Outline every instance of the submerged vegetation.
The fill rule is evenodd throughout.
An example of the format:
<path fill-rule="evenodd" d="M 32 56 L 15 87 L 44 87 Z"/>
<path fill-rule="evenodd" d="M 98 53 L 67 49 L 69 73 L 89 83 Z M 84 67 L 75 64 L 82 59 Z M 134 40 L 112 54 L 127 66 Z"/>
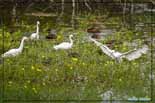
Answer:
<path fill-rule="evenodd" d="M 154 79 L 154 72 L 150 73 L 155 69 L 150 56 L 154 56 L 151 51 L 155 46 L 155 40 L 154 42 L 155 34 L 151 32 L 152 28 L 150 23 L 152 18 L 151 14 L 146 12 L 145 15 L 134 14 L 131 23 L 124 21 L 123 15 L 115 15 L 107 10 L 107 13 L 103 13 L 99 14 L 98 12 L 92 13 L 82 13 L 74 16 L 74 23 L 65 11 L 63 16 L 59 18 L 56 13 L 52 16 L 44 16 L 24 15 L 22 14 L 18 22 L 14 20 L 11 25 L 7 25 L 8 21 L 0 28 L 0 54 L 2 54 L 9 49 L 18 47 L 21 39 L 24 36 L 29 37 L 32 32 L 36 30 L 36 21 L 40 20 L 40 40 L 36 41 L 31 41 L 25 42 L 24 50 L 20 55 L 12 58 L 5 58 L 0 60 L 0 77 L 4 86 L 4 99 L 7 100 L 108 100 L 129 100 L 135 98 L 144 98 L 144 100 L 150 100 L 151 98 L 152 87 L 151 80 Z M 109 48 L 122 52 L 125 52 L 132 49 L 141 47 L 143 44 L 147 44 L 150 50 L 147 54 L 138 59 L 131 61 L 124 60 L 123 62 L 119 63 L 113 60 L 101 52 L 101 50 L 96 45 L 89 41 L 87 30 L 92 25 L 98 26 L 99 24 L 102 29 L 112 31 L 111 33 L 103 36 L 99 41 L 109 46 Z M 72 34 L 74 43 L 72 48 L 68 50 L 54 50 L 53 46 L 62 42 L 70 40 L 67 37 Z M 55 29 L 57 32 L 57 38 L 53 39 L 46 39 L 49 29 Z M 110 97 L 106 98 L 105 96 L 107 92 L 110 92 Z M 126 14 L 125 21 L 131 16 Z M 2 89 L 2 83 L 0 86 Z M 111 15 L 113 16 L 106 16 Z"/>

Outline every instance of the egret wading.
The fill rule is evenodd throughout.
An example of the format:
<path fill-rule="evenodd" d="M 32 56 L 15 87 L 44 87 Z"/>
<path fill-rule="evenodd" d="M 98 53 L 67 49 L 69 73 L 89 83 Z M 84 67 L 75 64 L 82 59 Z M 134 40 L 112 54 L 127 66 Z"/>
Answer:
<path fill-rule="evenodd" d="M 34 45 L 39 45 L 37 43 L 37 39 L 38 41 L 40 37 L 39 36 L 39 27 L 40 23 L 41 22 L 37 21 L 36 30 L 36 32 L 31 34 L 30 39 L 32 41 L 34 41 Z M 33 43 L 32 42 L 32 44 L 33 44 Z"/>
<path fill-rule="evenodd" d="M 57 45 L 54 45 L 53 49 L 54 48 L 56 50 L 64 50 L 71 49 L 73 45 L 73 40 L 72 39 L 73 35 L 71 35 L 69 36 L 70 42 L 64 42 Z"/>
<path fill-rule="evenodd" d="M 33 40 L 38 40 L 39 38 L 39 27 L 40 23 L 41 22 L 37 21 L 37 27 L 36 32 L 31 34 L 30 39 Z"/>
<path fill-rule="evenodd" d="M 22 53 L 24 45 L 24 41 L 29 39 L 27 37 L 23 37 L 20 44 L 19 48 L 12 49 L 8 51 L 1 55 L 3 56 L 0 56 L 4 58 L 9 57 L 13 57 L 19 55 L 21 53 Z"/>

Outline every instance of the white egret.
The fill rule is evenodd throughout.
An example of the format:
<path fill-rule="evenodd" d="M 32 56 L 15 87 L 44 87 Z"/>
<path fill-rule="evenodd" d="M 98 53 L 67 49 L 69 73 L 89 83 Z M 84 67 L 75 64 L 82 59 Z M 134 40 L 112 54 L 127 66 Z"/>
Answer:
<path fill-rule="evenodd" d="M 130 61 L 138 58 L 142 56 L 142 54 L 146 54 L 148 50 L 149 49 L 147 45 L 145 45 L 141 48 L 132 50 L 124 53 L 118 52 L 114 50 L 112 50 L 105 45 L 104 45 L 101 43 L 90 37 L 90 40 L 94 42 L 95 44 L 101 48 L 102 52 L 109 56 L 113 59 L 118 60 L 116 61 L 121 62 L 123 57 L 124 58 L 125 58 Z"/>
<path fill-rule="evenodd" d="M 31 34 L 30 39 L 33 40 L 38 40 L 39 38 L 39 27 L 40 23 L 41 22 L 37 21 L 37 27 L 36 32 Z"/>
<path fill-rule="evenodd" d="M 73 44 L 73 40 L 72 39 L 73 35 L 71 35 L 69 36 L 70 42 L 64 42 L 54 46 L 53 48 L 56 50 L 62 49 L 66 50 L 67 49 L 71 49 Z"/>
<path fill-rule="evenodd" d="M 27 37 L 23 37 L 20 44 L 19 48 L 12 49 L 8 51 L 3 54 L 2 55 L 3 58 L 8 57 L 13 57 L 18 55 L 22 52 L 24 45 L 24 41 L 28 39 Z"/>

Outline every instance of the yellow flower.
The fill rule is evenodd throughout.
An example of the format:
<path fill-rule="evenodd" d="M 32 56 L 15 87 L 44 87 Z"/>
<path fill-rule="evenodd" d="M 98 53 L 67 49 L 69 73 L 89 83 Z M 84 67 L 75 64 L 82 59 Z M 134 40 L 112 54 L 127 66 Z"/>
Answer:
<path fill-rule="evenodd" d="M 30 80 L 28 80 L 27 83 L 30 83 Z"/>
<path fill-rule="evenodd" d="M 31 66 L 31 69 L 34 70 L 36 68 L 33 66 Z"/>
<path fill-rule="evenodd" d="M 7 63 L 8 62 L 11 60 L 7 59 Z"/>
<path fill-rule="evenodd" d="M 36 71 L 41 72 L 43 71 L 40 69 L 36 69 Z"/>
<path fill-rule="evenodd" d="M 113 65 L 114 64 L 113 61 L 108 61 L 107 60 L 106 65 Z"/>
<path fill-rule="evenodd" d="M 119 81 L 121 82 L 122 80 L 120 77 Z"/>
<path fill-rule="evenodd" d="M 73 68 L 71 65 L 70 69 L 72 70 Z"/>
<path fill-rule="evenodd" d="M 59 34 L 57 37 L 57 39 L 61 39 L 62 38 Z"/>
<path fill-rule="evenodd" d="M 106 67 L 109 63 L 109 61 L 108 61 L 105 63 Z"/>
<path fill-rule="evenodd" d="M 44 54 L 43 56 L 42 54 L 42 58 L 45 58 Z"/>
<path fill-rule="evenodd" d="M 83 62 L 83 64 L 82 62 L 83 66 L 87 65 Z"/>
<path fill-rule="evenodd" d="M 24 88 L 27 88 L 26 84 L 25 86 L 24 84 Z"/>
<path fill-rule="evenodd" d="M 58 70 L 59 69 L 55 69 L 56 73 Z"/>
<path fill-rule="evenodd" d="M 45 87 L 46 83 L 45 82 L 42 83 Z"/>
<path fill-rule="evenodd" d="M 27 46 L 25 46 L 25 48 L 30 48 Z"/>
<path fill-rule="evenodd" d="M 133 64 L 135 67 L 137 63 L 133 62 Z"/>
<path fill-rule="evenodd" d="M 73 61 L 77 62 L 78 60 L 78 58 L 72 58 Z"/>
<path fill-rule="evenodd" d="M 23 71 L 26 69 L 22 68 Z"/>
<path fill-rule="evenodd" d="M 104 66 L 107 66 L 107 63 L 105 63 Z"/>
<path fill-rule="evenodd" d="M 37 91 L 35 87 L 33 87 L 32 89 L 36 94 L 37 92 Z"/>
<path fill-rule="evenodd" d="M 7 83 L 11 84 L 14 82 L 10 81 Z"/>
<path fill-rule="evenodd" d="M 114 64 L 112 60 L 110 63 L 112 66 Z"/>
<path fill-rule="evenodd" d="M 128 48 L 125 46 L 123 46 L 123 50 L 126 50 Z"/>

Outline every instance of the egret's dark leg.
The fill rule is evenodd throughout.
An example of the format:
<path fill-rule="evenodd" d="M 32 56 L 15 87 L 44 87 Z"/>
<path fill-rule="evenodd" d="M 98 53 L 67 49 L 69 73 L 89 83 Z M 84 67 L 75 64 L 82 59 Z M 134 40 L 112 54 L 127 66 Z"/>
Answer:
<path fill-rule="evenodd" d="M 34 41 L 31 40 L 30 43 L 31 46 L 34 46 L 34 42 L 33 44 Z"/>
<path fill-rule="evenodd" d="M 43 47 L 43 40 L 40 40 L 40 47 Z"/>
<path fill-rule="evenodd" d="M 38 48 L 39 45 L 37 41 L 35 39 L 34 43 L 35 41 L 35 46 L 37 46 Z"/>

